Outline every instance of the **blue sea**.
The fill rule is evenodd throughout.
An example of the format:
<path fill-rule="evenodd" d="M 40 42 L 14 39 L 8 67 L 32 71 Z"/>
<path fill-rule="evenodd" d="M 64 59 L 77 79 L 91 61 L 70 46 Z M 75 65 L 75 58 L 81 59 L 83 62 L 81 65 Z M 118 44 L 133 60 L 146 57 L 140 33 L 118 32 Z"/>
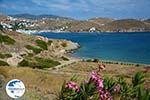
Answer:
<path fill-rule="evenodd" d="M 47 32 L 49 33 L 44 32 L 46 33 L 36 33 L 39 35 L 50 38 L 63 39 L 71 40 L 80 44 L 81 46 L 81 48 L 73 53 L 74 56 L 84 58 L 96 58 L 104 60 L 117 61 L 126 62 L 137 63 L 146 64 L 150 64 L 150 33 L 55 33 Z"/>

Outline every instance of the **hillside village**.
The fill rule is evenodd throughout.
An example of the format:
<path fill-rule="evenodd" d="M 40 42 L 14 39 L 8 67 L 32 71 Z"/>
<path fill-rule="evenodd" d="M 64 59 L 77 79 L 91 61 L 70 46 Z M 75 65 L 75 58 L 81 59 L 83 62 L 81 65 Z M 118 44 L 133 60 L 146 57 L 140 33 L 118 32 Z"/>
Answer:
<path fill-rule="evenodd" d="M 10 16 L 0 15 L 0 23 L 5 29 L 14 30 L 18 32 L 29 33 L 27 34 L 38 32 L 149 32 L 150 30 L 150 26 L 149 19 L 142 20 L 132 19 L 118 19 L 118 20 L 106 18 L 94 18 L 86 20 L 77 20 L 69 18 L 60 17 L 56 16 L 56 17 L 47 16 L 41 15 L 40 17 L 36 16 L 33 17 L 33 15 L 29 17 L 29 15 L 26 17 L 24 17 L 25 15 L 14 15 Z"/>

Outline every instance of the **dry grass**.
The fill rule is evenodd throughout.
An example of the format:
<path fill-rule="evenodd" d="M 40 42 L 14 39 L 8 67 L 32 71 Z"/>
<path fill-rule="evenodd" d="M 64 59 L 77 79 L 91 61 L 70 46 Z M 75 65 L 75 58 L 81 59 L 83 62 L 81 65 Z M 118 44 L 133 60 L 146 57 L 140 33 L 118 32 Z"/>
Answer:
<path fill-rule="evenodd" d="M 29 68 L 22 68 L 6 67 L 0 67 L 0 74 L 4 75 L 6 79 L 5 80 L 6 84 L 10 79 L 19 79 L 23 81 L 25 85 L 27 91 L 25 95 L 26 96 L 31 93 L 41 97 L 45 95 L 52 94 L 53 94 L 57 93 L 55 92 L 60 90 L 61 86 L 63 83 L 63 81 L 69 79 L 69 76 L 65 76 L 64 74 L 64 76 L 55 74 L 50 74 L 46 72 L 41 72 L 43 71 L 39 70 L 34 69 L 36 70 Z"/>
<path fill-rule="evenodd" d="M 73 75 L 73 74 L 65 74 L 54 73 L 48 71 L 36 69 L 34 69 L 26 67 L 12 67 L 0 66 L 0 74 L 4 76 L 5 78 L 5 83 L 12 79 L 18 79 L 22 80 L 25 85 L 26 89 L 26 94 L 25 92 L 24 98 L 30 98 L 30 100 L 36 100 L 36 98 L 43 98 L 48 95 L 55 94 L 55 96 L 59 92 L 64 81 L 66 81 L 70 79 Z M 82 80 L 86 78 L 85 77 L 82 77 L 78 80 Z M 49 97 L 48 100 L 51 100 L 51 97 Z M 4 89 L 3 91 L 5 91 Z M 7 96 L 6 94 L 5 96 Z"/>
<path fill-rule="evenodd" d="M 134 76 L 136 72 L 140 71 L 144 72 L 146 77 L 146 81 L 148 82 L 149 86 L 150 89 L 150 69 L 147 69 L 149 68 L 143 65 L 143 66 L 136 67 L 133 65 L 128 65 L 112 64 L 105 64 L 106 66 L 106 70 L 99 73 L 103 76 L 107 76 L 114 77 L 124 76 L 126 79 L 127 80 L 131 81 L 132 77 Z M 62 68 L 61 71 L 70 72 L 75 73 L 73 72 L 84 73 L 89 73 L 94 70 L 97 70 L 98 69 L 98 65 L 97 63 L 89 62 L 78 62 L 80 63 L 76 63 L 66 67 Z"/>
<path fill-rule="evenodd" d="M 48 100 L 52 100 L 51 95 L 54 94 L 56 95 L 61 88 L 61 86 L 65 80 L 69 80 L 73 75 L 73 74 L 77 74 L 78 76 L 78 82 L 82 81 L 88 78 L 89 74 L 92 70 L 97 70 L 97 63 L 87 62 L 79 62 L 71 65 L 70 65 L 58 70 L 49 70 L 51 71 L 46 70 L 32 69 L 33 68 L 21 67 L 17 68 L 17 67 L 6 67 L 1 66 L 0 69 L 0 74 L 4 75 L 5 77 L 5 83 L 6 83 L 11 79 L 17 78 L 23 81 L 26 87 L 26 92 L 23 98 L 28 98 L 31 100 L 38 100 L 42 98 L 46 98 L 44 97 L 49 95 Z M 122 75 L 126 77 L 126 79 L 130 81 L 132 77 L 137 71 L 141 71 L 145 72 L 147 81 L 150 81 L 150 72 L 149 68 L 148 70 L 141 66 L 142 67 L 135 67 L 132 65 L 124 65 L 110 64 L 106 64 L 106 70 L 100 73 L 102 75 L 106 75 L 116 77 Z M 150 82 L 145 85 L 150 86 Z"/>

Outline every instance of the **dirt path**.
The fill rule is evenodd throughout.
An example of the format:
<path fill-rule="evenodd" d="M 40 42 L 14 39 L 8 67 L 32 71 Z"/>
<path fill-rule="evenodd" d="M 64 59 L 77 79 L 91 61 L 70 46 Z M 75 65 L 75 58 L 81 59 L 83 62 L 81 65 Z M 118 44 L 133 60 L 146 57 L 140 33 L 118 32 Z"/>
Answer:
<path fill-rule="evenodd" d="M 59 65 L 52 68 L 47 69 L 50 70 L 60 70 L 58 69 L 65 67 L 63 66 L 67 66 L 74 63 L 81 61 L 81 59 L 72 58 L 72 59 L 66 62 L 62 63 Z"/>

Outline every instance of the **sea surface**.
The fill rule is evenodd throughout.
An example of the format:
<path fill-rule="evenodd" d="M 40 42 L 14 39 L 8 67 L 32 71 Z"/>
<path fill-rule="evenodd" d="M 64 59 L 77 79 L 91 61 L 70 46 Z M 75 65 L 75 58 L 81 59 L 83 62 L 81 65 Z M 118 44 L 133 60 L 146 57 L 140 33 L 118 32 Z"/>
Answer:
<path fill-rule="evenodd" d="M 104 60 L 115 61 L 126 62 L 137 63 L 146 64 L 150 64 L 150 33 L 55 33 L 47 32 L 49 33 L 44 32 L 46 33 L 38 33 L 35 35 L 39 35 L 50 38 L 63 39 L 71 40 L 80 44 L 81 46 L 81 48 L 74 52 L 73 55 L 77 57 L 84 58 L 96 58 Z"/>

